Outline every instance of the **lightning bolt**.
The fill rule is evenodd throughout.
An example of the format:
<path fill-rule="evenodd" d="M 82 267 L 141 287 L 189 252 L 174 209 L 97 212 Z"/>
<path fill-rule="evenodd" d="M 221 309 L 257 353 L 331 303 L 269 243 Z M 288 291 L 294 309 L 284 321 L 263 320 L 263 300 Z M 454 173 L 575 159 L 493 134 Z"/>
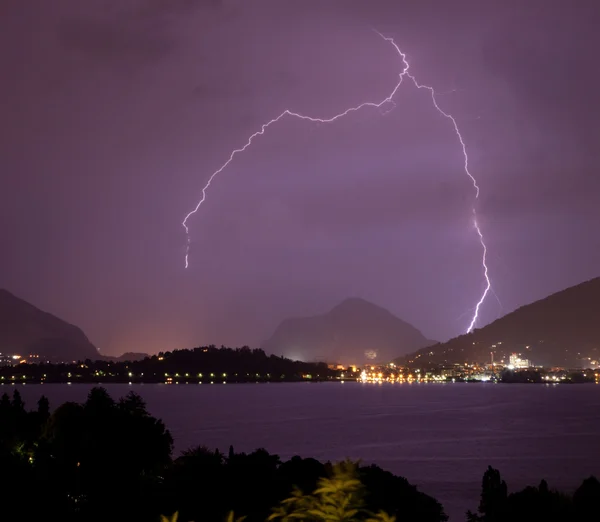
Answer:
<path fill-rule="evenodd" d="M 464 171 L 471 181 L 475 190 L 475 200 L 479 199 L 480 189 L 475 178 L 470 171 L 467 148 L 456 120 L 452 115 L 444 111 L 438 104 L 435 90 L 431 86 L 420 84 L 409 71 L 410 65 L 407 60 L 406 56 L 392 38 L 375 31 L 381 38 L 392 45 L 402 61 L 403 68 L 398 81 L 389 95 L 379 102 L 367 101 L 328 118 L 315 117 L 302 114 L 286 109 L 276 117 L 263 124 L 260 129 L 251 135 L 243 146 L 232 151 L 226 161 L 215 171 L 211 175 L 202 189 L 202 196 L 196 205 L 185 217 L 182 223 L 186 235 L 185 268 L 189 268 L 189 258 L 191 242 L 188 221 L 200 208 L 206 199 L 207 191 L 216 177 L 227 168 L 237 155 L 242 153 L 251 146 L 255 138 L 264 134 L 269 127 L 288 116 L 314 123 L 332 123 L 350 114 L 365 108 L 381 108 L 388 104 L 396 105 L 393 99 L 402 84 L 404 79 L 408 78 L 417 89 L 429 91 L 433 105 L 439 114 L 451 122 L 462 149 L 464 161 Z M 482 265 L 485 284 L 484 290 L 475 306 L 471 321 L 466 331 L 468 333 L 472 331 L 479 317 L 480 309 L 492 287 L 487 262 L 487 248 L 481 228 L 478 223 L 475 204 L 472 209 L 474 226 L 482 249 Z"/>

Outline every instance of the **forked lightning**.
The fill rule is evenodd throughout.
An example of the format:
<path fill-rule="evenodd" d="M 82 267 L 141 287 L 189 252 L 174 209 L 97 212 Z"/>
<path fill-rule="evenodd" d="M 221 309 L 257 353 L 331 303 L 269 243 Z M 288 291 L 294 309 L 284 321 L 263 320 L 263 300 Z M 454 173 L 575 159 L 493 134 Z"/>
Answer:
<path fill-rule="evenodd" d="M 480 189 L 475 178 L 469 170 L 469 162 L 466 145 L 461 134 L 457 123 L 454 117 L 440 108 L 437 102 L 435 91 L 432 87 L 420 84 L 409 71 L 410 66 L 405 55 L 391 37 L 387 37 L 376 31 L 384 40 L 392 45 L 400 57 L 403 65 L 402 71 L 399 75 L 399 80 L 389 95 L 379 102 L 368 101 L 347 109 L 340 113 L 328 118 L 313 117 L 297 113 L 287 109 L 277 116 L 261 126 L 260 130 L 251 135 L 243 146 L 232 151 L 227 160 L 216 171 L 212 173 L 202 190 L 202 196 L 196 205 L 185 217 L 182 223 L 186 234 L 185 267 L 188 269 L 191 240 L 189 230 L 188 221 L 200 208 L 206 199 L 207 191 L 213 181 L 233 160 L 236 156 L 250 147 L 256 137 L 263 135 L 269 127 L 287 116 L 316 123 L 331 123 L 351 113 L 366 108 L 380 108 L 388 104 L 394 104 L 393 99 L 400 87 L 405 77 L 409 79 L 417 89 L 429 91 L 434 108 L 444 117 L 450 121 L 461 146 L 464 159 L 464 171 L 471 180 L 475 190 L 475 200 L 479 199 Z M 481 229 L 478 223 L 475 204 L 472 209 L 473 215 L 473 222 L 482 250 L 482 264 L 485 287 L 474 309 L 473 316 L 467 329 L 467 333 L 473 330 L 477 322 L 480 309 L 491 289 L 491 283 L 487 263 L 487 249 Z"/>

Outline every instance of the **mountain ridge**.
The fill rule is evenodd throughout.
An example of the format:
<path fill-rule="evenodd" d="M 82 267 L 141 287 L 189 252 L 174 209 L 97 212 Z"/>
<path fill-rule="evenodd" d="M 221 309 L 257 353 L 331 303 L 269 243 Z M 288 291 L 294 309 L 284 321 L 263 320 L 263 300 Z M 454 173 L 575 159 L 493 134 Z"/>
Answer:
<path fill-rule="evenodd" d="M 6 289 L 0 288 L 0 352 L 5 353 L 19 354 L 25 356 L 32 354 L 40 355 L 40 360 L 62 360 L 66 361 L 101 358 L 99 352 L 80 328 L 43 310 L 15 295 Z"/>
<path fill-rule="evenodd" d="M 269 352 L 301 360 L 318 360 L 332 363 L 351 364 L 361 364 L 366 361 L 379 362 L 388 362 L 398 353 L 398 349 L 407 352 L 431 343 L 418 329 L 394 315 L 386 309 L 359 297 L 351 297 L 344 300 L 323 314 L 311 316 L 285 318 L 278 326 L 270 338 L 262 343 L 262 348 Z"/>
<path fill-rule="evenodd" d="M 468 334 L 460 335 L 444 343 L 440 343 L 421 349 L 406 357 L 399 357 L 396 361 L 411 364 L 447 364 L 490 361 L 493 353 L 497 362 L 502 357 L 506 358 L 511 353 L 520 353 L 536 365 L 553 366 L 584 366 L 586 361 L 600 360 L 600 276 L 553 293 L 543 298 L 522 306 L 489 324 Z"/>

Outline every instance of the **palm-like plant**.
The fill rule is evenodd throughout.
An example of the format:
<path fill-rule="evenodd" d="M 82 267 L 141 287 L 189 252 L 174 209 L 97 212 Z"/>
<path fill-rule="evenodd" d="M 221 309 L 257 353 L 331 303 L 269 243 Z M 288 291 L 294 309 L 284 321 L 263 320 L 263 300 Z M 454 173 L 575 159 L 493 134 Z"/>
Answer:
<path fill-rule="evenodd" d="M 350 461 L 344 461 L 333 466 L 331 476 L 319 479 L 317 488 L 310 494 L 306 494 L 298 488 L 294 489 L 290 497 L 284 500 L 276 507 L 268 518 L 266 522 L 298 522 L 302 521 L 311 522 L 395 522 L 395 517 L 381 511 L 375 514 L 366 509 L 364 500 L 366 493 L 365 488 L 359 478 L 358 464 Z M 230 512 L 225 522 L 243 522 L 245 517 L 235 518 L 234 513 Z M 177 522 L 178 513 L 174 513 L 171 517 L 162 516 L 161 522 Z"/>
<path fill-rule="evenodd" d="M 382 512 L 374 514 L 366 510 L 364 501 L 365 489 L 359 478 L 357 464 L 350 461 L 344 461 L 333 466 L 332 473 L 330 477 L 320 479 L 317 488 L 312 494 L 306 495 L 300 489 L 295 489 L 290 497 L 282 502 L 269 517 L 268 521 L 294 522 L 302 520 L 316 522 L 395 522 L 394 518 Z"/>

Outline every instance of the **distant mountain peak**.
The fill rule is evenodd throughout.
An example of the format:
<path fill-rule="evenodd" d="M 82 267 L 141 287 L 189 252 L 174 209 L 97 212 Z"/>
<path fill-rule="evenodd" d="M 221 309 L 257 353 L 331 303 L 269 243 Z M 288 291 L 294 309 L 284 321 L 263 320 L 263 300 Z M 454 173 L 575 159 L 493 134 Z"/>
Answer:
<path fill-rule="evenodd" d="M 390 312 L 382 307 L 375 304 L 360 297 L 351 297 L 344 300 L 332 308 L 329 313 L 334 313 L 363 312 L 384 312 L 390 315 Z"/>
<path fill-rule="evenodd" d="M 345 364 L 362 364 L 367 360 L 387 363 L 392 360 L 399 350 L 405 353 L 420 347 L 431 344 L 418 329 L 396 317 L 386 309 L 359 297 L 352 297 L 346 299 L 324 314 L 318 316 L 290 318 L 282 321 L 270 339 L 263 343 L 263 347 L 266 351 L 296 359 L 311 361 L 317 360 Z"/>
<path fill-rule="evenodd" d="M 382 308 L 376 305 L 371 302 L 361 297 L 355 296 L 353 297 L 349 297 L 345 299 L 331 309 L 341 308 L 351 306 L 366 306 Z"/>

